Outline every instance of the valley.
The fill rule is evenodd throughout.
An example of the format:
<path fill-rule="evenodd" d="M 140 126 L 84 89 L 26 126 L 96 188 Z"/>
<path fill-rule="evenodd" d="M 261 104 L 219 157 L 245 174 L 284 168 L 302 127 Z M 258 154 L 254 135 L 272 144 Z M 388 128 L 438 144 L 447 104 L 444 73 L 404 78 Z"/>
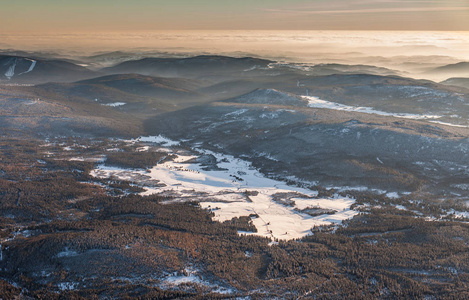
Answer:
<path fill-rule="evenodd" d="M 310 64 L 289 63 L 254 57 L 232 57 L 217 55 L 150 57 L 117 53 L 71 58 L 32 55 L 1 55 L 0 61 L 0 298 L 62 299 L 67 298 L 218 299 L 327 298 L 415 298 L 462 299 L 468 296 L 469 190 L 469 90 L 460 79 L 440 83 L 403 76 L 403 72 L 376 66 L 332 63 Z"/>

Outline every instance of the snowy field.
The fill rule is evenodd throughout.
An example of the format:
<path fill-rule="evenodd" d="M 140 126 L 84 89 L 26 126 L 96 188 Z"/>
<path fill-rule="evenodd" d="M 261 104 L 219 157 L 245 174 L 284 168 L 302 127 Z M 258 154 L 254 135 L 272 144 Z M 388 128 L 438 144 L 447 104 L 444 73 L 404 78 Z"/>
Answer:
<path fill-rule="evenodd" d="M 176 148 L 166 148 L 165 152 L 178 156 L 173 160 L 159 164 L 148 170 L 123 169 L 101 165 L 90 174 L 96 177 L 103 178 L 111 177 L 131 181 L 138 184 L 144 181 L 155 180 L 164 187 L 143 186 L 146 190 L 142 195 L 165 193 L 175 196 L 176 201 L 199 200 L 201 207 L 214 212 L 216 220 L 223 221 L 242 216 L 252 216 L 253 223 L 257 229 L 258 233 L 248 232 L 240 232 L 240 234 L 252 234 L 286 240 L 300 238 L 311 233 L 310 229 L 314 226 L 336 224 L 340 224 L 343 220 L 351 218 L 359 212 L 349 209 L 355 200 L 338 196 L 328 199 L 317 199 L 317 192 L 297 187 L 287 185 L 283 182 L 270 179 L 265 177 L 252 167 L 250 163 L 234 157 L 200 149 L 194 149 L 201 155 L 213 155 L 217 161 L 216 168 L 207 168 L 196 162 L 199 156 L 191 155 L 182 152 Z M 136 140 L 141 141 L 156 143 L 164 147 L 171 147 L 178 143 L 160 136 L 155 137 L 143 137 Z M 326 211 L 330 214 L 308 214 L 301 211 L 318 212 Z"/>

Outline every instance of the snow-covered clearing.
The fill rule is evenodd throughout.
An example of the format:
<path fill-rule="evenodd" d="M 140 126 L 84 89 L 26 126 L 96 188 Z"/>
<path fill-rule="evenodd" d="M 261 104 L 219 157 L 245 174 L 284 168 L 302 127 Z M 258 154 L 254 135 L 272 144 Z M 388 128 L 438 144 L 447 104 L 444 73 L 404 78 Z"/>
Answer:
<path fill-rule="evenodd" d="M 160 144 L 167 147 L 176 146 L 180 144 L 180 142 L 174 141 L 165 137 L 161 135 L 157 135 L 159 136 L 153 136 L 141 137 L 137 139 L 137 141 L 155 143 Z"/>
<path fill-rule="evenodd" d="M 403 113 L 393 113 L 376 110 L 370 107 L 362 107 L 350 106 L 338 103 L 322 100 L 317 97 L 311 96 L 301 96 L 305 99 L 309 101 L 308 107 L 321 108 L 332 109 L 334 110 L 349 111 L 387 116 L 391 116 L 396 117 L 412 119 L 436 119 L 441 118 L 441 116 L 435 115 L 422 115 Z"/>
<path fill-rule="evenodd" d="M 199 273 L 201 272 L 197 269 L 192 267 L 186 267 L 183 272 L 176 272 L 169 274 L 162 279 L 159 286 L 165 288 L 172 288 L 177 287 L 181 285 L 193 284 L 205 287 L 213 292 L 223 294 L 231 294 L 235 292 L 230 288 L 223 287 L 216 284 L 212 284 L 204 279 Z"/>
<path fill-rule="evenodd" d="M 106 156 L 104 155 L 99 155 L 97 156 L 89 157 L 85 157 L 81 156 L 75 157 L 70 158 L 69 161 L 75 161 L 92 162 L 96 162 L 101 163 L 105 161 L 106 160 Z"/>
<path fill-rule="evenodd" d="M 175 149 L 172 154 L 178 155 L 174 160 L 159 164 L 148 170 L 137 170 L 113 168 L 102 164 L 90 174 L 100 178 L 107 178 L 111 177 L 123 179 L 150 178 L 166 185 L 162 187 L 152 187 L 146 186 L 143 195 L 155 194 L 169 192 L 178 200 L 199 200 L 202 208 L 213 210 L 216 219 L 222 222 L 237 217 L 255 215 L 253 222 L 257 229 L 258 233 L 243 233 L 288 240 L 302 237 L 311 233 L 310 229 L 314 226 L 336 224 L 355 215 L 359 212 L 349 209 L 355 200 L 344 197 L 336 197 L 329 199 L 316 199 L 317 192 L 306 189 L 288 185 L 284 182 L 266 178 L 248 162 L 231 156 L 200 149 L 195 149 L 200 153 L 206 155 L 213 155 L 217 161 L 217 168 L 208 168 L 194 161 L 198 156 L 184 154 Z M 176 146 L 178 143 L 160 136 L 140 138 L 137 140 Z M 309 209 L 336 211 L 335 213 L 310 216 L 300 210 Z M 273 195 L 279 193 L 291 200 L 291 204 L 287 205 L 274 201 Z"/>
<path fill-rule="evenodd" d="M 58 258 L 65 257 L 73 257 L 78 255 L 78 252 L 77 252 L 73 250 L 68 249 L 68 247 L 65 247 L 64 251 L 58 253 L 57 256 Z"/>

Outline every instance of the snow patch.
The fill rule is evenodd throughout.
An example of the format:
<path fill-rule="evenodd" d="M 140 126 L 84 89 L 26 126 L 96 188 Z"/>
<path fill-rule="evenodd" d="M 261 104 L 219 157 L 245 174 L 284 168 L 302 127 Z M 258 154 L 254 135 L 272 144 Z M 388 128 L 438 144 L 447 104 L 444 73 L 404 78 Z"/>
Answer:
<path fill-rule="evenodd" d="M 68 291 L 75 290 L 78 285 L 78 283 L 76 282 L 63 282 L 58 284 L 58 288 L 63 291 Z"/>
<path fill-rule="evenodd" d="M 226 114 L 224 114 L 224 117 L 237 116 L 238 116 L 248 111 L 248 109 L 240 109 Z"/>
<path fill-rule="evenodd" d="M 106 160 L 106 156 L 104 155 L 98 155 L 100 156 L 90 157 L 82 157 L 84 156 L 77 157 L 73 157 L 68 160 L 70 161 L 75 161 L 90 162 L 94 162 L 101 163 L 105 161 Z"/>
<path fill-rule="evenodd" d="M 244 72 L 247 72 L 252 71 L 261 67 L 258 65 L 256 65 L 252 67 L 244 70 Z"/>
<path fill-rule="evenodd" d="M 140 147 L 135 150 L 137 152 L 143 152 L 148 151 L 150 147 L 148 146 L 143 146 L 145 147 Z"/>
<path fill-rule="evenodd" d="M 469 128 L 469 126 L 463 125 L 454 124 L 445 122 L 437 121 L 430 121 L 430 122 L 439 124 L 444 125 L 450 126 L 453 127 L 468 128 Z"/>
<path fill-rule="evenodd" d="M 15 60 L 13 64 L 9 66 L 8 70 L 6 71 L 5 75 L 9 80 L 13 77 L 15 73 L 15 69 L 17 64 L 17 58 L 15 58 Z"/>
<path fill-rule="evenodd" d="M 199 275 L 200 271 L 192 267 L 186 267 L 183 272 L 175 272 L 170 274 L 161 280 L 160 287 L 168 288 L 177 287 L 181 285 L 192 284 L 200 285 L 209 288 L 213 292 L 221 294 L 232 294 L 235 292 L 230 288 L 222 287 L 218 285 L 212 284 L 206 281 Z"/>
<path fill-rule="evenodd" d="M 137 140 L 137 141 L 154 143 L 160 144 L 168 147 L 180 145 L 180 142 L 177 142 L 163 136 L 163 135 L 160 135 L 156 136 L 139 137 Z"/>
<path fill-rule="evenodd" d="M 192 268 L 185 268 L 184 271 L 185 275 L 179 275 L 176 273 L 174 273 L 166 277 L 163 281 L 163 285 L 177 286 L 178 285 L 189 283 L 194 283 L 201 284 L 203 281 L 199 278 L 201 277 L 197 276 L 198 271 Z"/>
<path fill-rule="evenodd" d="M 463 190 L 469 191 L 469 184 L 454 184 L 450 186 Z"/>
<path fill-rule="evenodd" d="M 123 102 L 116 102 L 112 103 L 102 104 L 104 106 L 113 107 L 117 107 L 122 106 L 127 104 Z"/>
<path fill-rule="evenodd" d="M 448 211 L 447 215 L 454 215 L 455 218 L 460 219 L 469 219 L 469 211 L 457 211 L 453 209 L 452 209 Z"/>
<path fill-rule="evenodd" d="M 68 247 L 65 247 L 64 251 L 61 252 L 57 254 L 58 259 L 59 258 L 64 257 L 73 257 L 78 255 L 78 252 L 77 252 L 73 250 L 68 249 Z"/>
<path fill-rule="evenodd" d="M 260 116 L 260 118 L 265 119 L 274 119 L 279 117 L 278 113 L 272 112 L 268 112 L 270 113 L 262 113 Z"/>
<path fill-rule="evenodd" d="M 305 99 L 309 101 L 308 107 L 331 109 L 333 110 L 348 111 L 357 112 L 371 114 L 376 114 L 386 116 L 390 116 L 403 118 L 414 119 L 436 119 L 441 118 L 441 116 L 433 115 L 422 115 L 403 113 L 392 113 L 380 111 L 374 109 L 370 107 L 356 107 L 319 99 L 318 97 L 310 96 L 301 96 Z"/>

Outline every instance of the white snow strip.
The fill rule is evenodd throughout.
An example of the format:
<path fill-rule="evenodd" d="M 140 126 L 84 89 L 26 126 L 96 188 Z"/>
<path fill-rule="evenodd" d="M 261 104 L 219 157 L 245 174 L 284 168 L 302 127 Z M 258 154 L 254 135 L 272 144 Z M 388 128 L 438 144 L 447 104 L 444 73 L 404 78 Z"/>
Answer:
<path fill-rule="evenodd" d="M 9 80 L 13 77 L 15 73 L 15 69 L 17 64 L 17 60 L 16 58 L 14 64 L 9 67 L 5 74 L 5 75 Z"/>
<path fill-rule="evenodd" d="M 457 218 L 460 218 L 469 219 L 469 211 L 457 211 L 453 209 L 452 209 L 447 212 L 448 215 L 453 215 Z"/>
<path fill-rule="evenodd" d="M 36 65 L 37 61 L 30 59 L 26 59 L 32 62 L 31 63 L 31 64 L 28 70 L 17 75 L 20 75 L 31 72 L 32 71 L 33 71 Z"/>
<path fill-rule="evenodd" d="M 469 128 L 469 126 L 465 125 L 461 125 L 444 122 L 438 121 L 430 121 L 430 122 L 439 124 L 444 125 L 455 127 L 465 128 Z"/>
<path fill-rule="evenodd" d="M 203 197 L 208 200 L 200 203 L 201 207 L 212 210 L 215 215 L 215 219 L 221 222 L 242 216 L 257 215 L 253 222 L 257 229 L 258 233 L 243 233 L 287 240 L 303 237 L 311 233 L 310 229 L 315 226 L 337 224 L 356 215 L 358 212 L 350 209 L 355 199 L 344 197 L 335 197 L 331 199 L 311 199 L 317 196 L 317 192 L 302 188 L 289 186 L 284 182 L 266 178 L 260 173 L 248 162 L 229 155 L 225 155 L 202 149 L 195 149 L 202 153 L 215 156 L 217 160 L 217 165 L 221 170 L 203 170 L 204 166 L 197 163 L 187 162 L 196 157 L 187 155 L 177 155 L 176 159 L 155 166 L 148 170 L 118 169 L 102 165 L 91 172 L 92 176 L 103 178 L 137 179 L 145 176 L 167 185 L 163 187 L 146 187 L 145 195 L 167 192 L 175 193 L 182 200 L 195 199 L 200 193 L 205 193 Z M 295 195 L 295 206 L 288 206 L 275 202 L 272 197 L 275 193 L 295 193 L 303 194 L 304 199 Z M 312 207 L 324 210 L 335 210 L 335 214 L 327 214 L 312 216 L 298 211 Z M 156 137 L 139 138 L 138 141 L 170 141 L 174 144 L 178 143 L 160 136 Z"/>
<path fill-rule="evenodd" d="M 252 71 L 260 67 L 261 66 L 256 65 L 252 67 L 244 70 L 244 72 Z"/>
<path fill-rule="evenodd" d="M 185 271 L 186 275 L 170 274 L 169 276 L 165 277 L 163 281 L 163 285 L 177 286 L 186 283 L 193 283 L 202 284 L 203 282 L 199 276 L 197 275 L 198 271 L 196 269 L 190 268 L 185 268 Z"/>
<path fill-rule="evenodd" d="M 138 152 L 143 152 L 148 151 L 150 147 L 148 146 L 143 146 L 145 147 L 140 147 L 135 150 Z"/>
<path fill-rule="evenodd" d="M 248 109 L 241 109 L 225 114 L 224 117 L 233 116 L 238 116 L 248 111 Z"/>
<path fill-rule="evenodd" d="M 380 160 L 379 157 L 376 157 L 376 159 L 380 164 L 384 164 L 383 161 Z"/>
<path fill-rule="evenodd" d="M 64 257 L 73 257 L 78 255 L 79 254 L 75 251 L 67 249 L 69 248 L 67 247 L 65 247 L 65 250 L 57 254 L 58 259 L 59 258 Z"/>
<path fill-rule="evenodd" d="M 69 161 L 74 161 L 91 162 L 101 162 L 101 163 L 105 161 L 106 160 L 106 156 L 104 155 L 97 155 L 99 156 L 89 157 L 82 157 L 84 156 L 74 157 L 70 158 Z"/>
<path fill-rule="evenodd" d="M 116 102 L 112 103 L 102 104 L 103 106 L 116 107 L 126 105 L 126 103 L 122 102 Z"/>
<path fill-rule="evenodd" d="M 161 144 L 168 147 L 173 146 L 180 145 L 180 142 L 177 142 L 167 138 L 162 135 L 160 135 L 156 136 L 139 137 L 137 140 L 137 141 L 154 143 Z"/>
<path fill-rule="evenodd" d="M 322 100 L 317 97 L 311 96 L 301 96 L 305 99 L 309 101 L 309 107 L 319 108 L 323 108 L 336 110 L 358 112 L 363 113 L 383 115 L 384 116 L 390 116 L 403 118 L 414 119 L 437 119 L 443 117 L 436 115 L 422 115 L 403 113 L 392 113 L 375 110 L 370 107 L 360 107 L 350 106 L 333 102 Z"/>
<path fill-rule="evenodd" d="M 77 288 L 78 284 L 77 282 L 63 282 L 58 284 L 58 288 L 63 291 L 68 291 L 75 290 Z"/>
<path fill-rule="evenodd" d="M 166 288 L 173 288 L 182 285 L 193 284 L 202 286 L 216 293 L 225 294 L 231 294 L 235 292 L 230 288 L 220 286 L 216 284 L 212 284 L 204 279 L 199 273 L 201 272 L 194 268 L 190 267 L 186 267 L 183 273 L 174 272 L 170 274 L 163 278 L 159 286 Z"/>

